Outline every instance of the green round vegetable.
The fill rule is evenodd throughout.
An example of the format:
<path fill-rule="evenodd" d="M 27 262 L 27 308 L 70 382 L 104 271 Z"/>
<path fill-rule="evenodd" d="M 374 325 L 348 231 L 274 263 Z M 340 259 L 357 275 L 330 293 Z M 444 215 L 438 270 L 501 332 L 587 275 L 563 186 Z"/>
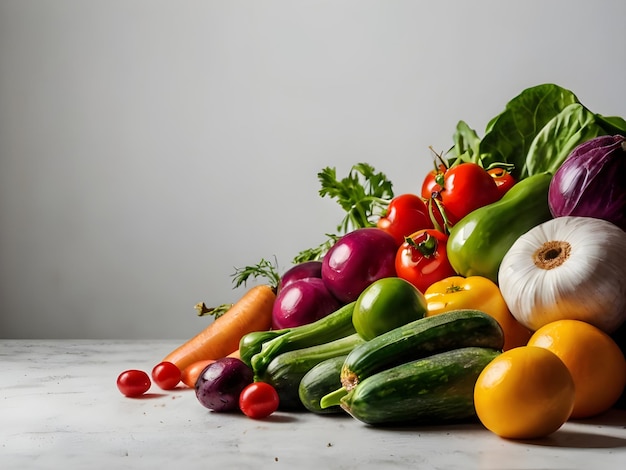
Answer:
<path fill-rule="evenodd" d="M 413 284 L 401 278 L 395 277 L 389 277 L 377 280 L 368 286 L 360 295 L 355 302 L 352 319 L 355 330 L 364 340 L 369 340 L 381 334 L 420 318 L 424 318 L 427 312 L 427 304 L 424 296 Z"/>

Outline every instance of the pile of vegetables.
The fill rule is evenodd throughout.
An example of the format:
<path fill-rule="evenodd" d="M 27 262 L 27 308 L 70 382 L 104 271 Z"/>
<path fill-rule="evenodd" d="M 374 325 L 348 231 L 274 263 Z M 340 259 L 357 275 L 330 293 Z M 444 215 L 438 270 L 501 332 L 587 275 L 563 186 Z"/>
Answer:
<path fill-rule="evenodd" d="M 276 264 L 263 259 L 232 274 L 236 288 L 257 277 L 266 281 L 249 289 L 236 304 L 211 308 L 199 303 L 198 313 L 217 317 L 203 330 L 163 358 L 151 376 L 162 387 L 174 388 L 180 382 L 195 389 L 200 404 L 215 412 L 241 410 L 250 417 L 263 418 L 278 410 L 329 414 L 346 413 L 369 425 L 432 423 L 475 420 L 474 386 L 483 369 L 502 353 L 525 345 L 534 331 L 554 320 L 569 319 L 585 321 L 617 339 L 626 322 L 626 267 L 621 258 L 626 249 L 626 120 L 592 113 L 571 92 L 551 83 L 525 89 L 489 122 L 482 137 L 462 120 L 458 123 L 450 150 L 442 155 L 433 152 L 434 169 L 424 176 L 418 192 L 395 195 L 388 177 L 364 162 L 353 166 L 346 178 L 338 178 L 333 167 L 318 172 L 321 196 L 335 198 L 347 215 L 320 245 L 297 253 L 290 268 L 280 275 Z M 136 397 L 150 388 L 147 374 L 135 371 L 137 386 L 126 370 L 117 381 L 123 393 Z"/>

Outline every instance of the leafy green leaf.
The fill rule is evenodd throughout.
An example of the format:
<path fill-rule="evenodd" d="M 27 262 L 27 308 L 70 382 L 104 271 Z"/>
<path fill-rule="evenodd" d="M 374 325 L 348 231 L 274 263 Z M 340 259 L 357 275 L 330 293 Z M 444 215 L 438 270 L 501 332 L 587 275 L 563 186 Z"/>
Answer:
<path fill-rule="evenodd" d="M 517 96 L 507 103 L 504 111 L 492 119 L 488 124 L 486 133 L 480 143 L 480 158 L 485 166 L 499 161 L 514 164 L 514 176 L 519 178 L 524 167 L 529 150 L 537 134 L 558 114 L 569 105 L 578 102 L 577 97 L 571 92 L 553 84 L 545 84 L 526 89 Z"/>
<path fill-rule="evenodd" d="M 547 171 L 553 174 L 577 145 L 605 133 L 603 129 L 596 122 L 595 115 L 579 103 L 573 103 L 565 108 L 548 122 L 540 131 L 533 140 L 529 149 L 524 166 L 518 169 L 522 178 L 541 172 Z"/>
<path fill-rule="evenodd" d="M 596 114 L 596 118 L 599 125 L 605 130 L 607 134 L 611 135 L 618 134 L 626 135 L 626 120 L 620 117 L 614 116 L 609 117 Z"/>
<path fill-rule="evenodd" d="M 380 214 L 387 206 L 393 195 L 392 184 L 383 172 L 376 172 L 373 166 L 366 163 L 358 163 L 353 166 L 346 177 L 338 179 L 335 167 L 327 167 L 318 173 L 318 178 L 321 184 L 319 194 L 323 197 L 328 196 L 336 200 L 346 213 L 345 217 L 337 227 L 340 234 L 344 234 L 357 228 L 375 226 L 374 218 Z"/>
<path fill-rule="evenodd" d="M 463 162 L 473 162 L 478 163 L 480 158 L 480 138 L 475 130 L 469 127 L 467 123 L 463 121 L 459 121 L 456 128 L 453 138 L 454 143 L 453 154 L 457 157 L 456 161 L 449 163 L 449 166 Z"/>

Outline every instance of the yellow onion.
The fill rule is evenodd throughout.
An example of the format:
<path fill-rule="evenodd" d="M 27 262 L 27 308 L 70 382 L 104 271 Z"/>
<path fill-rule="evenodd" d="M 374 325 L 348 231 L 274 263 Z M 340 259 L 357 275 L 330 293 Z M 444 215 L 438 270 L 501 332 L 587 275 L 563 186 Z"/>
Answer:
<path fill-rule="evenodd" d="M 518 238 L 504 256 L 498 273 L 498 283 L 509 310 L 518 321 L 533 331 L 550 322 L 562 319 L 575 319 L 585 321 L 611 334 L 626 320 L 626 264 L 623 257 L 626 252 L 626 232 L 613 223 L 597 218 L 577 216 L 564 216 L 552 219 L 535 227 Z"/>

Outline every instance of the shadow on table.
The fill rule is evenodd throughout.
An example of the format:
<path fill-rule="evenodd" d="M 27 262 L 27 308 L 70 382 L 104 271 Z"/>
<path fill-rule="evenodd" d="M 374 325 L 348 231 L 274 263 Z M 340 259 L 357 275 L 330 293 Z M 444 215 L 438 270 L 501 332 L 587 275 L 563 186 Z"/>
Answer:
<path fill-rule="evenodd" d="M 570 421 L 571 428 L 562 428 L 544 439 L 520 441 L 526 444 L 566 448 L 615 448 L 626 447 L 626 438 L 603 433 L 603 430 L 609 430 L 613 428 L 626 429 L 626 411 L 620 409 L 616 409 L 594 418 L 575 420 Z"/>
<path fill-rule="evenodd" d="M 605 449 L 626 447 L 626 438 L 581 431 L 560 429 L 553 434 L 545 438 L 533 440 L 524 440 L 510 441 L 528 445 L 564 448 L 597 449 Z"/>
<path fill-rule="evenodd" d="M 559 429 L 548 437 L 537 439 L 502 439 L 510 443 L 546 447 L 594 449 L 626 448 L 626 437 L 611 435 L 611 429 L 626 429 L 626 410 L 611 410 L 610 412 L 595 418 L 570 421 L 568 427 Z M 478 422 L 473 420 L 452 424 L 442 424 L 426 426 L 403 425 L 373 426 L 369 428 L 379 431 L 387 431 L 411 433 L 427 432 L 432 433 L 453 434 L 459 431 L 463 432 L 486 431 Z"/>

